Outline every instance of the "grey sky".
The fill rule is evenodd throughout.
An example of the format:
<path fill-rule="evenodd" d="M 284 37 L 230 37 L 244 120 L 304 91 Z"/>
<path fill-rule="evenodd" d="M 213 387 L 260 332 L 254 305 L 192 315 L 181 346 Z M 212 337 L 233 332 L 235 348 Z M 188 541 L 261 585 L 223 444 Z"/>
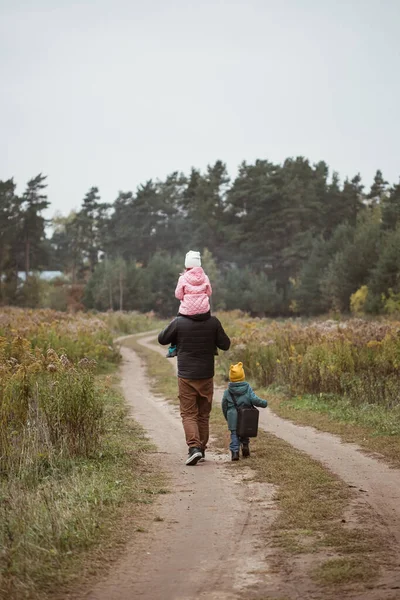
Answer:
<path fill-rule="evenodd" d="M 232 177 L 242 159 L 268 158 L 274 161 L 301 154 L 315 161 L 324 159 L 344 177 L 360 171 L 367 186 L 379 167 L 390 182 L 397 182 L 400 175 L 400 0 L 238 0 L 234 1 L 188 0 L 0 0 L 0 178 L 15 177 L 21 191 L 29 178 L 41 171 L 48 175 L 51 213 L 77 208 L 90 185 L 98 185 L 104 202 L 114 200 L 119 190 L 133 190 L 148 178 L 161 178 L 175 170 L 188 171 L 192 165 L 201 168 L 219 158 L 227 162 Z"/>

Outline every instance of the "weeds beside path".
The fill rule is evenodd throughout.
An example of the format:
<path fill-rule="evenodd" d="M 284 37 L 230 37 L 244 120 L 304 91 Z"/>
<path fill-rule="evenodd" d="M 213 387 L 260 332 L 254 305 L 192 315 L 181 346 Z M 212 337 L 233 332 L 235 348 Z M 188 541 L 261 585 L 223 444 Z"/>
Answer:
<path fill-rule="evenodd" d="M 97 453 L 87 458 L 67 460 L 59 464 L 56 472 L 51 472 L 32 488 L 17 480 L 0 482 L 1 498 L 0 535 L 2 550 L 1 563 L 0 596 L 18 600 L 25 598 L 42 600 L 60 595 L 87 574 L 97 572 L 121 551 L 121 546 L 142 524 L 141 507 L 152 503 L 157 494 L 165 492 L 165 480 L 148 457 L 155 448 L 148 440 L 142 428 L 127 417 L 124 398 L 112 385 L 103 390 L 107 428 Z"/>
<path fill-rule="evenodd" d="M 119 354 L 113 346 L 111 334 L 100 320 L 86 315 L 71 316 L 51 311 L 28 311 L 8 309 L 0 314 L 0 596 L 10 600 L 54 598 L 60 596 L 87 575 L 100 570 L 110 560 L 109 549 L 115 557 L 126 539 L 141 527 L 143 507 L 152 503 L 157 494 L 165 492 L 165 481 L 149 454 L 154 448 L 141 428 L 128 415 L 115 372 Z"/>

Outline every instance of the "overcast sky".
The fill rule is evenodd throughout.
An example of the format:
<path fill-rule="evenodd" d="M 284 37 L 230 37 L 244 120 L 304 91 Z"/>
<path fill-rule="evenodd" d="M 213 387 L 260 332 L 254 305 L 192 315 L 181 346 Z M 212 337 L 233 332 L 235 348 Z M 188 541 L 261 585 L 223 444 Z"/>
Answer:
<path fill-rule="evenodd" d="M 104 201 L 113 201 L 119 190 L 135 190 L 137 185 L 151 178 L 162 178 L 174 170 L 188 171 L 192 165 L 202 169 L 217 159 L 225 160 L 233 177 L 240 162 L 264 158 L 280 162 L 288 156 L 304 155 L 314 162 L 323 159 L 343 177 L 360 171 L 367 186 L 379 167 L 390 182 L 397 182 L 400 175 L 400 0 L 144 0 L 0 0 L 0 179 L 14 177 L 21 192 L 27 180 L 40 171 L 48 175 L 51 213 L 77 208 L 89 187 L 97 184 Z"/>

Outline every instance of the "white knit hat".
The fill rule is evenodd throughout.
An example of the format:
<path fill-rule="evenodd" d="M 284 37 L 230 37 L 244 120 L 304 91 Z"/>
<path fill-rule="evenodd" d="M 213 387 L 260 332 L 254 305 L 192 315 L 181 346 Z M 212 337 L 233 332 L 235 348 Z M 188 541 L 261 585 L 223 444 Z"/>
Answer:
<path fill-rule="evenodd" d="M 185 267 L 187 268 L 200 267 L 201 265 L 201 257 L 200 252 L 196 251 L 190 251 L 186 254 L 185 261 Z"/>

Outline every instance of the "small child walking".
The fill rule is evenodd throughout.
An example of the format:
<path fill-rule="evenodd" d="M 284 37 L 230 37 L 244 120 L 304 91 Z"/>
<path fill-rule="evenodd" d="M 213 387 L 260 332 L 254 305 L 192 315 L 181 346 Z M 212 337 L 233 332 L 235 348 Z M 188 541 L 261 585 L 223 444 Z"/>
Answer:
<path fill-rule="evenodd" d="M 224 416 L 227 421 L 231 436 L 230 448 L 232 461 L 238 461 L 240 446 L 242 447 L 242 458 L 250 457 L 249 438 L 239 438 L 236 431 L 237 425 L 237 410 L 235 406 L 234 398 L 238 407 L 249 407 L 254 406 L 262 408 L 267 408 L 267 401 L 258 397 L 254 392 L 249 384 L 245 380 L 245 374 L 242 362 L 230 366 L 229 375 L 230 382 L 227 390 L 224 392 L 222 400 L 222 409 Z"/>
<path fill-rule="evenodd" d="M 181 301 L 178 315 L 191 316 L 208 313 L 210 310 L 210 304 L 209 299 L 212 293 L 211 285 L 208 277 L 201 266 L 201 256 L 199 251 L 190 251 L 186 254 L 185 261 L 185 271 L 180 276 L 176 287 L 175 294 L 176 298 Z M 167 357 L 171 358 L 177 355 L 177 350 L 176 346 L 170 346 L 168 350 Z"/>

